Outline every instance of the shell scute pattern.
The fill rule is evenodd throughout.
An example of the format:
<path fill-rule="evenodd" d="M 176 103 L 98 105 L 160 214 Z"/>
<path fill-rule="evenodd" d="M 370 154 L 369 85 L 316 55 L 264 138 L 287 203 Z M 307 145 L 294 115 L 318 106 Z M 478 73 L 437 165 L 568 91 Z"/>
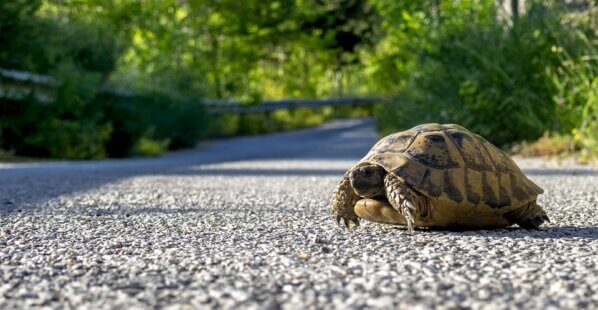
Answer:
<path fill-rule="evenodd" d="M 395 165 L 396 169 L 387 169 L 395 175 L 402 179 L 408 184 L 420 184 L 422 177 L 428 169 L 424 166 L 416 162 L 412 161 L 403 155 L 401 154 L 401 158 L 403 158 L 403 165 Z"/>
<path fill-rule="evenodd" d="M 498 172 L 505 173 L 521 173 L 521 171 L 511 159 L 503 152 L 491 144 L 487 142 L 481 144 L 491 158 L 494 158 L 494 164 Z"/>
<path fill-rule="evenodd" d="M 465 190 L 467 194 L 467 201 L 468 201 L 476 205 L 480 203 L 484 194 L 481 187 L 473 185 L 482 183 L 482 173 L 478 171 L 469 169 L 465 171 Z"/>
<path fill-rule="evenodd" d="M 493 208 L 498 208 L 500 207 L 498 195 L 500 190 L 497 177 L 495 173 L 491 172 L 487 172 L 483 171 L 482 174 L 482 183 L 484 202 L 487 205 Z"/>
<path fill-rule="evenodd" d="M 444 129 L 456 129 L 461 131 L 470 132 L 467 129 L 457 124 L 443 124 L 442 127 Z"/>
<path fill-rule="evenodd" d="M 372 150 L 378 153 L 383 153 L 387 152 L 396 153 L 400 153 L 404 152 L 414 139 L 415 133 L 409 131 L 405 131 L 389 135 L 374 146 Z"/>
<path fill-rule="evenodd" d="M 508 206 L 511 205 L 511 195 L 509 191 L 508 176 L 509 175 L 502 174 L 498 174 L 499 180 L 498 179 L 499 189 L 499 195 L 498 208 L 503 208 Z"/>
<path fill-rule="evenodd" d="M 418 183 L 418 188 L 420 188 L 427 192 L 430 197 L 440 197 L 442 193 L 442 189 L 439 185 L 437 181 L 439 177 L 437 174 L 441 171 L 427 168 L 425 171 L 419 184 Z"/>
<path fill-rule="evenodd" d="M 497 172 L 504 174 L 508 174 L 517 179 L 517 182 L 520 189 L 529 195 L 537 195 L 543 193 L 543 190 L 527 178 L 520 169 L 511 158 L 510 158 L 503 152 L 488 142 L 484 142 L 484 146 L 490 155 L 496 158 L 494 163 L 496 167 Z"/>
<path fill-rule="evenodd" d="M 447 134 L 456 145 L 462 156 L 465 163 L 466 167 L 480 171 L 494 171 L 491 158 L 475 138 L 460 130 L 448 130 Z"/>
<path fill-rule="evenodd" d="M 449 173 L 449 170 L 444 170 L 443 173 L 443 190 L 451 200 L 461 203 L 463 200 L 463 194 L 459 188 L 459 186 L 455 178 L 456 175 L 454 176 Z"/>
<path fill-rule="evenodd" d="M 525 176 L 515 163 L 503 152 L 482 138 L 456 124 L 423 124 L 407 131 L 389 135 L 377 143 L 362 161 L 380 165 L 388 171 L 401 179 L 415 190 L 431 198 L 439 199 L 451 205 L 460 207 L 486 205 L 491 211 L 519 205 L 534 198 L 543 191 Z"/>
<path fill-rule="evenodd" d="M 422 124 L 414 127 L 410 130 L 417 132 L 418 132 L 439 131 L 445 128 L 441 125 L 436 123 L 428 123 L 426 124 Z"/>
<path fill-rule="evenodd" d="M 465 169 L 465 188 L 468 201 L 476 205 L 479 204 L 483 196 L 483 192 L 481 187 L 482 181 L 482 173 L 478 171 L 471 169 Z"/>
<path fill-rule="evenodd" d="M 514 174 L 509 174 L 509 176 L 511 191 L 513 197 L 518 200 L 523 200 L 527 197 L 528 193 L 524 190 L 524 188 L 520 182 L 520 178 L 519 178 Z"/>
<path fill-rule="evenodd" d="M 460 158 L 455 158 L 456 154 L 452 153 L 448 143 L 444 134 L 435 132 L 428 132 L 424 133 L 420 133 L 411 144 L 405 153 L 409 158 L 426 166 L 438 169 L 448 169 L 460 167 Z"/>

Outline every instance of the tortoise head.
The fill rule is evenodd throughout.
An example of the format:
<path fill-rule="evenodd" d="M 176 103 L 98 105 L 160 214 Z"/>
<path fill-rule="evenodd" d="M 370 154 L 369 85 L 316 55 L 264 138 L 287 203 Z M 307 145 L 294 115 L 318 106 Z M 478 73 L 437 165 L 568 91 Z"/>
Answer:
<path fill-rule="evenodd" d="M 384 185 L 384 179 L 386 172 L 383 168 L 377 165 L 365 165 L 354 168 L 350 173 L 350 183 L 356 194 L 365 198 L 370 198 L 381 195 L 384 195 L 385 190 Z"/>

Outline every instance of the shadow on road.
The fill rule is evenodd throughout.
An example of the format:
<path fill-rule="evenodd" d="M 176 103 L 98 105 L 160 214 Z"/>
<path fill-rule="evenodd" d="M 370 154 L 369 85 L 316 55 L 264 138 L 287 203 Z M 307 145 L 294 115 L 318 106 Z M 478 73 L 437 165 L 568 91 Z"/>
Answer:
<path fill-rule="evenodd" d="M 494 230 L 474 230 L 452 229 L 430 229 L 428 230 L 440 233 L 449 233 L 464 236 L 476 236 L 492 238 L 504 238 L 517 239 L 521 238 L 544 239 L 583 239 L 598 240 L 598 227 L 579 227 L 571 226 L 547 227 L 541 230 L 529 230 L 515 226 Z"/>
<path fill-rule="evenodd" d="M 209 176 L 340 176 L 342 175 L 347 171 L 343 169 L 307 169 L 303 168 L 293 169 L 267 169 L 255 168 L 257 169 L 248 168 L 238 169 L 214 168 L 204 169 L 201 168 L 197 169 L 180 169 L 182 170 L 175 169 L 169 172 L 168 175 L 186 175 Z"/>
<path fill-rule="evenodd" d="M 560 227 L 550 227 L 544 231 L 558 235 L 553 237 L 555 238 L 561 239 L 580 238 L 598 240 L 598 227 L 583 227 L 565 226 Z"/>
<path fill-rule="evenodd" d="M 358 161 L 378 138 L 373 128 L 375 123 L 372 118 L 335 121 L 316 128 L 257 136 L 235 138 L 208 142 L 195 149 L 170 153 L 160 158 L 70 162 L 26 163 L 0 168 L 0 211 L 11 212 L 25 205 L 41 203 L 57 197 L 90 190 L 128 178 L 148 175 L 261 176 L 341 176 L 345 171 L 341 169 L 312 169 L 308 168 L 270 169 L 241 169 L 215 168 L 204 169 L 204 165 L 229 162 L 272 159 L 279 160 L 343 160 Z"/>
<path fill-rule="evenodd" d="M 543 168 L 541 169 L 523 169 L 523 172 L 528 175 L 541 176 L 598 176 L 598 170 L 590 168 L 585 169 L 583 168 L 579 168 L 567 169 L 563 168 L 559 169 L 549 168 Z"/>
<path fill-rule="evenodd" d="M 585 227 L 563 226 L 560 227 L 549 227 L 542 230 L 529 230 L 517 227 L 509 228 L 507 233 L 496 235 L 495 238 L 522 238 L 545 239 L 585 239 L 598 240 L 598 227 Z"/>
<path fill-rule="evenodd" d="M 196 206 L 181 208 L 146 207 L 119 206 L 117 209 L 113 208 L 109 209 L 94 207 L 86 208 L 84 214 L 77 210 L 76 215 L 84 215 L 98 217 L 109 217 L 112 219 L 124 218 L 141 214 L 160 214 L 178 216 L 183 216 L 189 214 L 212 214 L 217 217 L 223 216 L 221 205 L 215 205 L 211 207 L 202 207 Z M 299 209 L 284 209 L 270 205 L 263 205 L 259 206 L 255 206 L 249 211 L 246 206 L 234 208 L 227 206 L 226 211 L 227 216 L 233 214 L 239 214 L 240 217 L 244 217 L 248 214 L 263 214 L 262 218 L 271 218 L 278 213 L 282 218 L 291 213 L 305 214 L 305 210 Z"/>

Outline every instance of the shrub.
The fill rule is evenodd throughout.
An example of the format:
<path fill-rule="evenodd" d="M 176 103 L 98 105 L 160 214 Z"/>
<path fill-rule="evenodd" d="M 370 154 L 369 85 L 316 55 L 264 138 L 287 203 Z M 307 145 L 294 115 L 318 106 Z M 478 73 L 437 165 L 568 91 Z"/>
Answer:
<path fill-rule="evenodd" d="M 57 67 L 66 64 L 71 64 L 75 70 L 82 72 L 92 72 L 100 75 L 104 81 L 114 69 L 116 62 L 123 50 L 123 46 L 115 39 L 116 35 L 107 25 L 82 18 L 78 19 L 71 16 L 41 16 L 37 15 L 16 17 L 8 16 L 5 20 L 0 13 L 0 43 L 2 47 L 0 51 L 0 67 L 34 72 L 42 74 L 52 74 Z M 19 6 L 23 14 L 30 14 L 39 8 L 39 1 L 33 0 L 31 4 Z M 4 5 L 0 4 L 0 10 L 4 9 Z"/>
<path fill-rule="evenodd" d="M 160 141 L 155 140 L 143 137 L 136 142 L 131 151 L 131 155 L 142 156 L 157 156 L 162 154 L 168 150 L 169 141 L 168 139 Z"/>
<path fill-rule="evenodd" d="M 136 153 L 137 143 L 142 139 L 161 142 L 168 141 L 166 149 L 178 149 L 193 146 L 206 135 L 207 121 L 207 116 L 203 107 L 199 104 L 199 100 L 174 98 L 163 94 L 151 94 L 123 96 L 103 91 L 95 100 L 95 106 L 100 110 L 103 117 L 102 122 L 111 124 L 113 130 L 106 144 L 107 153 L 112 157 L 124 157 Z"/>
<path fill-rule="evenodd" d="M 264 132 L 263 128 L 264 118 L 264 113 L 251 113 L 249 114 L 244 114 L 240 115 L 239 120 L 238 134 L 243 135 L 254 135 L 259 134 Z"/>
<path fill-rule="evenodd" d="M 104 158 L 106 154 L 104 145 L 108 138 L 112 129 L 110 124 L 101 123 L 101 115 L 91 105 L 98 84 L 96 75 L 80 72 L 67 65 L 63 65 L 55 72 L 62 77 L 62 85 L 55 90 L 55 100 L 51 102 L 38 102 L 33 93 L 23 100 L 0 99 L 0 147 L 11 149 L 19 156 L 48 157 L 74 159 Z"/>
<path fill-rule="evenodd" d="M 10 150 L 11 151 L 5 151 L 7 150 L 0 149 L 0 160 L 3 161 L 9 161 L 13 159 L 14 157 L 14 151 Z"/>
<path fill-rule="evenodd" d="M 94 100 L 102 83 L 113 69 L 121 50 L 115 39 L 115 34 L 106 26 L 87 19 L 75 19 L 70 16 L 41 16 L 34 13 L 40 8 L 41 1 L 9 1 L 10 3 L 0 4 L 0 31 L 0 66 L 4 68 L 26 70 L 34 73 L 49 74 L 61 82 L 60 86 L 54 90 L 55 98 L 52 102 L 38 102 L 33 94 L 22 100 L 0 98 L 0 147 L 14 150 L 16 155 L 78 159 L 101 158 L 107 155 L 105 145 L 112 132 L 112 125 L 103 121 L 103 111 L 94 107 Z"/>
<path fill-rule="evenodd" d="M 585 137 L 590 136 L 588 128 L 596 123 L 595 82 L 597 63 L 591 55 L 596 55 L 596 48 L 591 39 L 595 30 L 590 18 L 573 16 L 552 1 L 533 1 L 525 14 L 516 21 L 513 26 L 507 27 L 491 18 L 480 18 L 469 23 L 452 22 L 455 20 L 467 20 L 466 15 L 459 18 L 458 14 L 470 14 L 469 10 L 455 11 L 456 17 L 440 25 L 426 43 L 412 46 L 419 53 L 411 61 L 416 65 L 405 65 L 412 68 L 398 94 L 392 102 L 382 107 L 377 114 L 380 129 L 385 132 L 404 129 L 423 122 L 458 123 L 484 136 L 499 146 L 516 141 L 537 139 L 546 132 L 570 133 L 574 128 Z"/>
<path fill-rule="evenodd" d="M 104 145 L 110 134 L 111 130 L 111 126 L 107 124 L 102 125 L 90 123 L 86 120 L 65 120 L 54 119 L 42 125 L 36 133 L 26 138 L 26 143 L 36 147 L 42 151 L 44 156 L 55 158 L 76 159 L 100 159 L 106 156 Z"/>
<path fill-rule="evenodd" d="M 239 128 L 240 114 L 220 114 L 218 115 L 210 115 L 207 121 L 207 131 L 206 135 L 209 137 L 226 137 L 235 135 L 239 132 Z"/>
<path fill-rule="evenodd" d="M 17 110 L 23 112 L 17 117 L 11 118 L 10 114 L 4 114 L 4 117 L 0 117 L 0 148 L 12 149 L 16 155 L 23 156 L 48 157 L 74 159 L 104 158 L 106 154 L 104 147 L 105 142 L 107 141 L 112 129 L 109 124 L 101 124 L 89 118 L 74 119 L 58 113 L 52 108 L 35 101 L 19 102 L 11 102 L 20 106 Z M 12 101 L 1 100 L 0 105 L 4 105 Z"/>
<path fill-rule="evenodd" d="M 524 142 L 514 147 L 513 151 L 524 156 L 547 156 L 570 155 L 581 148 L 571 135 L 552 134 L 552 135 L 546 133 L 536 141 L 530 143 Z"/>
<path fill-rule="evenodd" d="M 189 98 L 181 99 L 162 94 L 151 94 L 126 96 L 104 91 L 98 92 L 99 84 L 97 75 L 73 70 L 71 66 L 63 66 L 56 70 L 56 75 L 61 77 L 63 83 L 56 91 L 56 100 L 52 102 L 38 102 L 33 95 L 23 100 L 13 100 L 0 97 L 0 148 L 14 150 L 15 154 L 20 156 L 86 159 L 135 155 L 155 155 L 166 150 L 193 146 L 205 135 L 206 123 L 206 115 L 198 100 Z"/>

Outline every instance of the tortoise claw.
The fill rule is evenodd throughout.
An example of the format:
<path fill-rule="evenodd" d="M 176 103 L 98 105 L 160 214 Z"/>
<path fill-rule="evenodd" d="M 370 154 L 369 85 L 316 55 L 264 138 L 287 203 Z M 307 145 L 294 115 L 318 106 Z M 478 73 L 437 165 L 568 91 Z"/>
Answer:
<path fill-rule="evenodd" d="M 401 213 L 405 216 L 407 224 L 407 232 L 410 236 L 414 234 L 414 215 L 415 207 L 412 202 L 408 200 L 404 200 L 401 206 Z"/>
<path fill-rule="evenodd" d="M 351 229 L 350 220 L 348 220 L 344 218 L 343 217 L 343 222 L 345 227 L 347 227 L 345 228 L 349 230 Z"/>
<path fill-rule="evenodd" d="M 350 230 L 359 226 L 359 222 L 358 218 L 352 218 L 348 220 L 345 220 L 345 226 Z"/>
<path fill-rule="evenodd" d="M 414 234 L 414 230 L 412 221 L 408 220 L 407 223 L 407 234 L 412 235 Z"/>
<path fill-rule="evenodd" d="M 341 220 L 343 225 L 346 229 L 350 230 L 354 228 L 359 226 L 359 219 L 357 218 L 346 218 L 339 215 L 336 216 L 336 221 L 338 226 L 341 226 Z"/>

